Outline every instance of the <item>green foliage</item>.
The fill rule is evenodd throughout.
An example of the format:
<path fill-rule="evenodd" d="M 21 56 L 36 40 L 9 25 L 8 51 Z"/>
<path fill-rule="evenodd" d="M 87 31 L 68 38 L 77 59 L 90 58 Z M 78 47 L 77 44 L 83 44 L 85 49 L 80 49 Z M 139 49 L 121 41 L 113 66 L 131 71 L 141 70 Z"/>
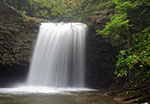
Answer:
<path fill-rule="evenodd" d="M 96 1 L 98 0 L 24 0 L 6 0 L 8 4 L 12 5 L 14 7 L 18 10 L 22 12 L 26 13 L 26 15 L 39 18 L 45 19 L 53 21 L 62 21 L 66 22 L 71 21 L 78 21 L 78 22 L 82 21 L 86 21 L 88 18 L 89 14 L 93 12 L 101 9 L 108 0 L 105 1 L 105 2 L 102 0 Z M 23 1 L 25 2 L 22 2 Z M 24 5 L 21 5 L 22 4 Z"/>
<path fill-rule="evenodd" d="M 146 23 L 149 22 L 145 20 L 150 20 L 148 14 L 150 10 L 150 1 L 148 0 L 111 0 L 111 5 L 114 5 L 113 13 L 110 16 L 110 21 L 106 23 L 106 26 L 101 30 L 99 29 L 96 31 L 97 33 L 98 34 L 113 38 L 111 39 L 114 40 L 123 40 L 122 43 L 118 43 L 118 46 L 122 48 L 117 56 L 116 69 L 115 73 L 118 77 L 127 76 L 130 71 L 132 71 L 135 73 L 139 72 L 144 70 L 145 71 L 149 70 L 150 66 L 150 23 Z"/>
<path fill-rule="evenodd" d="M 118 14 L 112 15 L 110 17 L 110 22 L 107 22 L 107 24 L 103 30 L 97 30 L 98 35 L 99 34 L 110 35 L 117 35 L 121 33 L 121 31 L 126 30 L 127 31 L 130 26 L 128 23 L 129 23 L 129 19 L 128 21 L 126 13 L 122 14 Z"/>
<path fill-rule="evenodd" d="M 28 4 L 29 4 L 28 0 L 6 0 L 6 1 L 9 5 L 13 5 L 13 7 L 20 11 L 23 11 L 27 9 L 28 8 Z"/>
<path fill-rule="evenodd" d="M 135 41 L 133 41 L 133 46 L 128 49 L 122 50 L 120 51 L 118 56 L 118 60 L 116 64 L 116 69 L 115 74 L 118 74 L 116 75 L 120 77 L 126 75 L 127 75 L 128 71 L 129 70 L 133 70 L 138 72 L 139 71 L 145 70 L 149 70 L 150 66 L 150 27 L 148 28 L 147 28 L 141 32 L 135 35 L 134 36 Z"/>

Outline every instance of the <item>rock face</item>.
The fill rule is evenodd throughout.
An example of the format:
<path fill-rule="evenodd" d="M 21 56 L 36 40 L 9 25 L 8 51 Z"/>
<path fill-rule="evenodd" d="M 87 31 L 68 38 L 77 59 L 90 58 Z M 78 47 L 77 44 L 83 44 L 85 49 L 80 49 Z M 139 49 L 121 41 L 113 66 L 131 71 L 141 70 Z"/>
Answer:
<path fill-rule="evenodd" d="M 92 22 L 95 29 L 100 29 L 104 28 L 105 25 L 108 20 L 109 22 L 109 17 L 108 17 L 111 12 L 112 11 L 99 11 L 101 12 L 96 12 L 92 13 L 90 17 L 89 18 L 91 22 Z"/>
<path fill-rule="evenodd" d="M 87 38 L 86 57 L 87 64 L 86 68 L 87 72 L 86 76 L 87 82 L 87 86 L 97 88 L 104 88 L 109 87 L 112 82 L 113 82 L 115 65 L 116 51 L 116 47 L 113 46 L 111 42 L 106 42 L 109 40 L 107 40 L 103 37 L 99 35 L 96 35 L 95 31 L 97 30 L 95 29 L 102 29 L 105 24 L 109 19 L 108 16 L 109 12 L 100 11 L 102 12 L 93 13 L 91 17 L 90 16 L 90 21 L 92 21 L 94 25 L 94 27 L 89 27 L 89 33 Z"/>
<path fill-rule="evenodd" d="M 36 24 L 32 21 L 28 20 L 27 19 L 23 17 L 18 13 L 6 4 L 4 4 L 6 3 L 2 0 L 0 2 L 0 39 L 0 45 L 3 47 L 0 47 L 0 64 L 1 64 L 5 65 L 10 64 L 8 65 L 13 64 L 25 66 L 29 66 L 28 65 L 30 61 L 30 57 L 32 53 L 33 45 L 33 43 L 36 38 L 37 29 L 38 29 Z"/>
<path fill-rule="evenodd" d="M 15 78 L 16 80 L 17 76 L 21 76 L 26 73 L 28 68 L 33 49 L 33 45 L 35 41 L 37 32 L 38 30 L 38 24 L 33 20 L 29 18 L 26 18 L 21 15 L 14 10 L 14 9 L 10 7 L 2 0 L 0 0 L 0 47 L 0 80 L 1 78 L 0 86 L 1 84 L 6 85 L 4 84 L 10 81 L 14 78 Z M 3 79 L 7 79 L 8 80 L 3 80 Z M 7 78 L 4 77 L 8 76 L 7 77 Z M 18 68 L 18 72 L 17 70 Z M 24 71 L 25 69 L 26 71 Z"/>
<path fill-rule="evenodd" d="M 102 88 L 109 87 L 112 82 L 114 77 L 114 73 L 116 52 L 116 48 L 104 41 L 104 40 L 101 36 L 97 36 L 92 33 L 88 35 L 87 43 L 86 54 L 87 57 L 86 62 L 87 60 L 86 65 L 87 63 L 86 68 L 87 72 L 86 76 L 87 82 L 87 86 L 97 88 Z"/>

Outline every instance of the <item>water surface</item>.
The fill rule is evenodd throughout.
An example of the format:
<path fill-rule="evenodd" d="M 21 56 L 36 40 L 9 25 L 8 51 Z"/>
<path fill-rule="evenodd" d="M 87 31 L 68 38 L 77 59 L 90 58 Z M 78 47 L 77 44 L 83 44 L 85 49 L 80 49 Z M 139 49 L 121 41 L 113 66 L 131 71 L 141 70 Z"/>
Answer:
<path fill-rule="evenodd" d="M 100 92 L 98 91 L 91 91 L 87 89 L 82 89 L 84 90 L 78 89 L 70 89 L 68 88 L 67 90 L 61 89 L 53 91 L 46 92 L 46 88 L 45 91 L 45 92 L 40 91 L 40 88 L 33 90 L 31 88 L 30 91 L 24 90 L 24 91 L 20 89 L 19 90 L 10 88 L 3 88 L 5 89 L 0 89 L 0 104 L 122 104 L 113 100 L 113 97 L 106 96 Z M 36 93 L 35 91 L 37 90 L 39 89 L 39 92 Z"/>

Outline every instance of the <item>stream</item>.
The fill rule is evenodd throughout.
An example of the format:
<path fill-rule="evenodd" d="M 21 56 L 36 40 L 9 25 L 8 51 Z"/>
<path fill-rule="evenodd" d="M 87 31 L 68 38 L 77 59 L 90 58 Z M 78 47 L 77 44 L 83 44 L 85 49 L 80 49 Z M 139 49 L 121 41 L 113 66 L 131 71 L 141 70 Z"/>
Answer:
<path fill-rule="evenodd" d="M 25 90 L 25 88 L 17 89 L 19 88 L 4 88 L 0 89 L 0 104 L 121 104 L 121 103 L 114 101 L 114 98 L 106 95 L 99 91 L 82 90 L 78 89 L 73 89 L 61 90 L 63 89 L 55 90 L 50 89 L 52 90 L 47 91 L 48 89 L 43 90 L 32 88 L 29 89 L 31 90 Z"/>

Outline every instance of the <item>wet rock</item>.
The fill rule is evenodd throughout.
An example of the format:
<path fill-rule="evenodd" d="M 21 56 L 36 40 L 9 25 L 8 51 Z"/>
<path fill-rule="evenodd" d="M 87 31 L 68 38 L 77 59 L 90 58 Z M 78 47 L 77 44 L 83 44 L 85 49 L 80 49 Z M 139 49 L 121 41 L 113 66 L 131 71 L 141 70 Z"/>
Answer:
<path fill-rule="evenodd" d="M 94 88 L 108 88 L 111 84 L 113 82 L 115 65 L 116 51 L 116 47 L 115 47 L 108 43 L 104 41 L 103 37 L 101 36 L 97 36 L 91 29 L 87 37 L 86 54 L 86 72 L 87 86 Z"/>
<path fill-rule="evenodd" d="M 0 64 L 5 65 L 9 65 L 13 64 L 17 65 L 21 65 L 24 67 L 29 65 L 33 49 L 33 45 L 35 40 L 36 40 L 38 29 L 39 24 L 36 20 L 35 22 L 36 19 L 28 20 L 28 17 L 24 17 L 20 14 L 14 9 L 6 4 L 4 1 L 5 0 L 1 0 L 0 3 L 0 21 L 1 19 L 0 26 L 0 45 L 3 47 L 0 47 Z"/>
<path fill-rule="evenodd" d="M 108 11 L 98 11 L 100 12 L 96 12 L 92 13 L 90 17 L 89 16 L 90 22 L 91 20 L 95 29 L 102 29 L 105 25 L 107 21 L 108 23 L 109 19 L 109 14 L 112 12 Z"/>

